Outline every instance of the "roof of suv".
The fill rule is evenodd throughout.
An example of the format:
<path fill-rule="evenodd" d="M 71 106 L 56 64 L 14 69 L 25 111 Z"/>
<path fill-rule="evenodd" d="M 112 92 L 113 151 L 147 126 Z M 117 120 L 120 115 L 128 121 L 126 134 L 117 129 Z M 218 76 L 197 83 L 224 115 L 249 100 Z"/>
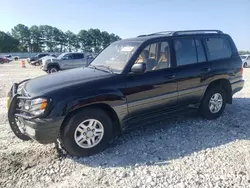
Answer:
<path fill-rule="evenodd" d="M 165 31 L 153 33 L 150 34 L 140 35 L 135 38 L 122 39 L 125 41 L 145 41 L 149 39 L 156 38 L 167 37 L 174 36 L 195 35 L 211 35 L 211 34 L 215 35 L 224 34 L 222 31 L 218 30 L 184 30 L 180 31 Z"/>

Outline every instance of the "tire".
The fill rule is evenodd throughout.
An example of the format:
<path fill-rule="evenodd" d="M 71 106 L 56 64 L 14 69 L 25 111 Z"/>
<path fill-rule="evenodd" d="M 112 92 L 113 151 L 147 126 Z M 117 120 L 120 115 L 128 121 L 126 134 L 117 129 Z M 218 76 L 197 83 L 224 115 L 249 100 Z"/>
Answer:
<path fill-rule="evenodd" d="M 47 73 L 52 73 L 60 71 L 58 70 L 60 69 L 56 66 L 52 66 L 48 67 Z"/>
<path fill-rule="evenodd" d="M 218 86 L 214 86 L 216 87 L 212 87 L 207 91 L 206 92 L 203 98 L 199 109 L 202 116 L 203 117 L 210 120 L 211 119 L 215 119 L 219 117 L 223 112 L 225 108 L 226 104 L 226 94 L 225 90 L 222 87 Z M 219 105 L 220 108 L 215 109 L 214 106 L 214 105 L 212 105 L 213 107 L 211 108 L 215 110 L 212 112 L 213 110 L 210 110 L 211 103 L 210 102 L 211 98 L 216 96 L 221 96 L 222 99 L 221 106 Z"/>
<path fill-rule="evenodd" d="M 247 68 L 247 64 L 246 61 L 243 65 L 244 68 Z"/>
<path fill-rule="evenodd" d="M 59 139 L 61 143 L 62 147 L 67 153 L 73 156 L 90 156 L 98 153 L 106 149 L 110 140 L 112 139 L 113 135 L 112 121 L 111 120 L 109 116 L 103 110 L 96 108 L 87 108 L 83 110 L 78 112 L 71 116 L 62 129 L 60 133 Z M 92 146 L 88 148 L 86 146 L 88 142 L 84 139 L 90 135 L 88 134 L 95 129 L 91 128 L 92 130 L 87 131 L 87 128 L 81 129 L 82 133 L 77 131 L 81 123 L 85 122 L 88 125 L 90 119 L 95 121 L 97 120 L 99 124 L 100 122 L 102 126 L 102 128 L 98 125 L 99 126 L 98 130 L 102 129 L 103 127 L 103 132 L 102 136 L 98 137 L 99 136 L 94 136 L 98 141 Z M 77 142 L 77 135 L 78 133 L 78 138 L 85 136 L 84 137 L 82 144 L 86 145 L 84 146 L 80 146 Z M 85 134 L 86 136 L 82 135 Z M 87 139 L 90 140 L 92 139 Z M 93 143 L 95 142 L 90 142 Z"/>
<path fill-rule="evenodd" d="M 41 63 L 37 62 L 36 61 L 35 66 L 40 66 L 40 64 Z"/>

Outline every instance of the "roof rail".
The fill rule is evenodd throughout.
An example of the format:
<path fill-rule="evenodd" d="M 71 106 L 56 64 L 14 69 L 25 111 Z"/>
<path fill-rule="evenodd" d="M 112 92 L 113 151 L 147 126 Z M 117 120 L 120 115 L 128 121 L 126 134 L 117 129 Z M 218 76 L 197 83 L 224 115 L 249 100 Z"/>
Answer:
<path fill-rule="evenodd" d="M 145 34 L 143 35 L 136 36 L 139 37 L 143 37 L 148 35 Z"/>
<path fill-rule="evenodd" d="M 149 36 L 156 35 L 169 35 L 167 34 L 171 35 L 174 31 L 163 31 L 159 32 L 155 32 L 155 33 L 140 35 L 136 37 L 139 37 Z"/>
<path fill-rule="evenodd" d="M 189 34 L 199 34 L 210 33 L 214 33 L 223 34 L 223 32 L 219 30 L 184 30 L 182 31 L 176 31 L 172 33 L 173 36 Z"/>
<path fill-rule="evenodd" d="M 184 30 L 180 31 L 165 31 L 157 32 L 149 34 L 145 34 L 137 36 L 138 37 L 142 37 L 156 35 L 170 35 L 175 36 L 179 35 L 192 34 L 198 34 L 213 33 L 222 34 L 224 33 L 220 30 Z"/>
<path fill-rule="evenodd" d="M 175 31 L 160 31 L 162 32 L 158 32 L 149 34 L 147 35 L 162 35 L 160 34 L 164 35 L 171 34 Z"/>

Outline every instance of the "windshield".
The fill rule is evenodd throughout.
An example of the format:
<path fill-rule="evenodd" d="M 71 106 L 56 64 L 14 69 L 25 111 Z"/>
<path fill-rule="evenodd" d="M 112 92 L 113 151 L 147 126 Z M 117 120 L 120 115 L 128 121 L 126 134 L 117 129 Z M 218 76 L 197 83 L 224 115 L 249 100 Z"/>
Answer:
<path fill-rule="evenodd" d="M 110 45 L 105 49 L 92 61 L 90 65 L 96 66 L 102 66 L 107 67 L 116 73 L 121 73 L 123 69 L 133 54 L 141 43 L 141 42 L 122 41 L 119 41 L 115 42 Z"/>
<path fill-rule="evenodd" d="M 57 59 L 61 59 L 66 53 L 63 53 L 61 54 L 57 57 Z"/>
<path fill-rule="evenodd" d="M 246 59 L 247 56 L 241 56 L 242 59 Z"/>

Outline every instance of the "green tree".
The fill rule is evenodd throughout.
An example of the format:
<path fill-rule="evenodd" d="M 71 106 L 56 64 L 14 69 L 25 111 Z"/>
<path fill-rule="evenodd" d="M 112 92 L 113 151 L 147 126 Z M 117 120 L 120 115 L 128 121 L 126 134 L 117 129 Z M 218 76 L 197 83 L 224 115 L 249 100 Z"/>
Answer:
<path fill-rule="evenodd" d="M 101 33 L 101 47 L 102 49 L 106 47 L 110 42 L 110 36 L 108 32 L 104 31 L 102 32 Z"/>
<path fill-rule="evenodd" d="M 70 53 L 72 51 L 76 51 L 80 48 L 79 41 L 77 35 L 76 35 L 72 32 L 68 30 L 69 31 L 65 32 L 66 39 L 66 43 L 67 49 Z"/>
<path fill-rule="evenodd" d="M 18 39 L 23 50 L 24 51 L 29 51 L 30 49 L 30 43 L 31 45 L 30 36 L 30 31 L 28 27 L 22 24 L 19 24 L 13 28 L 12 31 L 12 36 L 17 39 Z"/>
<path fill-rule="evenodd" d="M 121 38 L 119 36 L 112 33 L 110 35 L 110 41 L 111 43 L 117 41 L 117 40 L 121 40 Z"/>
<path fill-rule="evenodd" d="M 250 54 L 250 51 L 239 51 L 240 56 L 241 55 Z"/>
<path fill-rule="evenodd" d="M 16 40 L 12 42 L 16 45 L 15 49 L 19 49 L 17 50 L 22 51 L 40 52 L 44 51 L 57 52 L 72 51 L 76 51 L 80 50 L 86 52 L 98 52 L 109 44 L 115 41 L 120 39 L 120 37 L 112 33 L 110 34 L 105 31 L 101 31 L 98 29 L 80 30 L 77 35 L 70 31 L 64 32 L 58 28 L 47 25 L 43 25 L 39 26 L 34 25 L 29 28 L 22 24 L 18 24 L 12 29 L 11 34 L 13 37 L 19 41 L 19 44 L 16 43 Z"/>
<path fill-rule="evenodd" d="M 43 25 L 39 26 L 39 29 L 41 33 L 43 41 L 44 41 L 45 46 L 44 50 L 47 51 L 54 52 L 54 50 L 56 46 L 54 39 L 54 31 L 52 26 L 46 25 Z"/>
<path fill-rule="evenodd" d="M 102 40 L 101 33 L 99 29 L 92 29 L 92 28 L 88 30 L 88 33 L 91 40 L 91 46 L 92 50 L 96 53 L 100 51 L 101 49 L 101 45 L 102 41 L 101 43 Z"/>
<path fill-rule="evenodd" d="M 91 50 L 92 45 L 92 41 L 91 37 L 90 37 L 88 32 L 86 30 L 82 30 L 78 33 L 77 37 L 78 36 L 79 43 L 80 47 L 81 50 L 87 52 L 92 52 L 92 48 Z"/>
<path fill-rule="evenodd" d="M 1 31 L 0 32 L 0 52 L 13 52 L 20 51 L 19 46 L 19 41 L 11 36 Z"/>
<path fill-rule="evenodd" d="M 42 36 L 43 38 L 42 33 L 39 27 L 35 25 L 33 26 L 31 26 L 29 30 L 30 30 L 30 35 L 31 47 L 31 51 L 34 52 L 41 52 L 43 48 L 43 44 L 44 42 Z"/>

